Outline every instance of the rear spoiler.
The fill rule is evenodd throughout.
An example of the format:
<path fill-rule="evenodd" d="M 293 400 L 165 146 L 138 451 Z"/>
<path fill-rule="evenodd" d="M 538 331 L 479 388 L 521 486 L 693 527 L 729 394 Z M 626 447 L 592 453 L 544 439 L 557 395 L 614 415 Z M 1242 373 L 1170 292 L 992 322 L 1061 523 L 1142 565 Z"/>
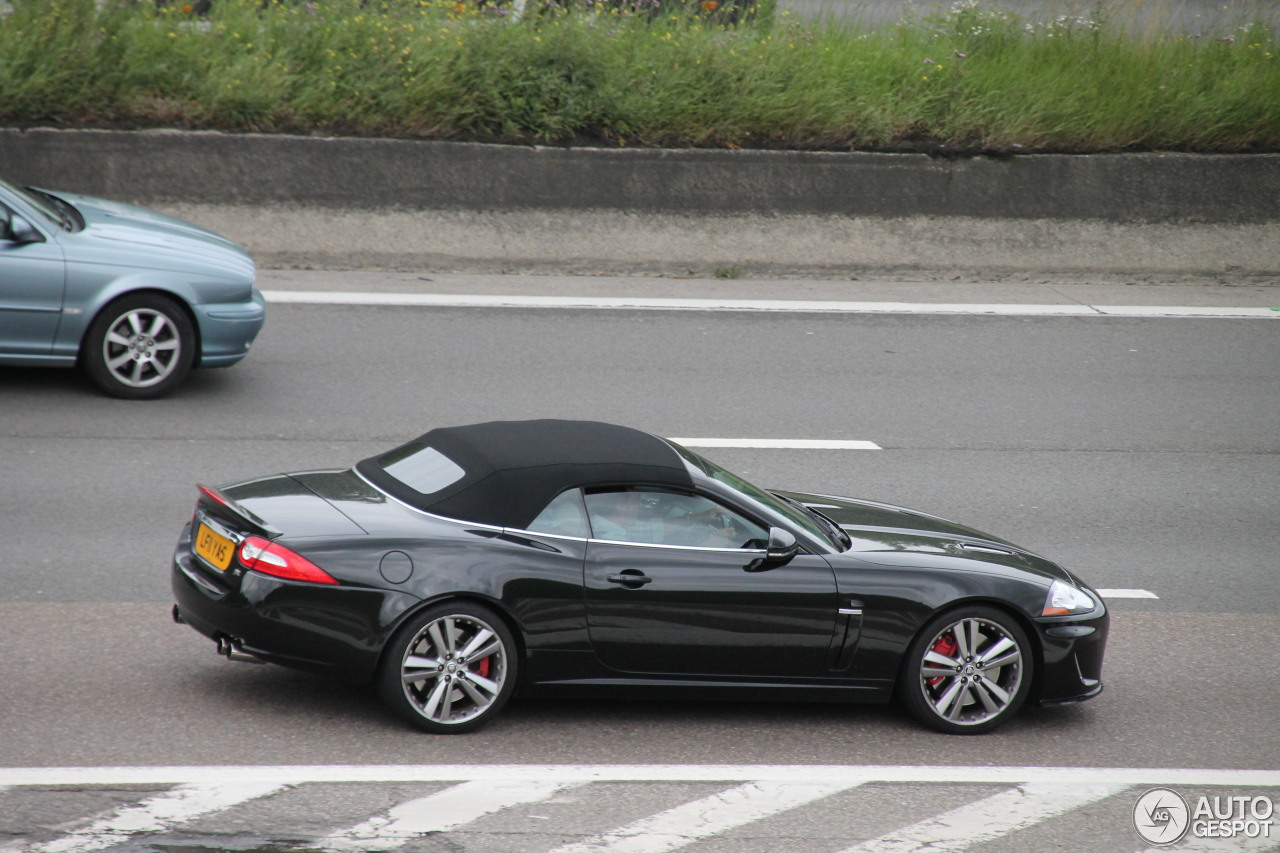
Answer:
<path fill-rule="evenodd" d="M 197 488 L 202 497 L 233 514 L 253 527 L 257 528 L 261 534 L 270 538 L 277 538 L 283 533 L 246 508 L 242 506 L 216 489 L 202 484 L 197 484 Z"/>

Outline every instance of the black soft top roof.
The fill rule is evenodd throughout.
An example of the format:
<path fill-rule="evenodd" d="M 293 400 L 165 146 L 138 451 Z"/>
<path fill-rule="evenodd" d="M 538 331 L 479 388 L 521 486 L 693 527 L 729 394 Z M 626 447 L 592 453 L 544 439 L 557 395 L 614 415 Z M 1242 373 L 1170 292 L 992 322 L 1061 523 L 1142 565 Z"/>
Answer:
<path fill-rule="evenodd" d="M 692 479 L 683 460 L 665 440 L 635 429 L 597 422 L 547 419 L 523 421 L 501 421 L 434 429 L 392 451 L 360 461 L 355 469 L 378 488 L 417 509 L 450 518 L 496 526 L 525 528 L 558 493 L 576 486 L 641 484 L 692 487 Z M 428 448 L 434 449 L 461 468 L 463 476 L 434 492 L 419 492 L 388 472 L 384 467 Z"/>

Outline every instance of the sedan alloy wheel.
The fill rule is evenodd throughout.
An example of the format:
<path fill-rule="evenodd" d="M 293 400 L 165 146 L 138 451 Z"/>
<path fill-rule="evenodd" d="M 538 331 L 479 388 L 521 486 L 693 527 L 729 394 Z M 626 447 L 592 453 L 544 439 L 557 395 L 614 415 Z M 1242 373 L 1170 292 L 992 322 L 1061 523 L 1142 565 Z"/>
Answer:
<path fill-rule="evenodd" d="M 195 345 L 195 335 L 190 321 L 183 310 L 170 299 L 158 295 L 141 294 L 124 298 L 108 306 L 95 320 L 89 331 L 83 354 L 84 366 L 91 379 L 110 395 L 133 399 L 160 397 L 184 378 L 191 366 Z"/>

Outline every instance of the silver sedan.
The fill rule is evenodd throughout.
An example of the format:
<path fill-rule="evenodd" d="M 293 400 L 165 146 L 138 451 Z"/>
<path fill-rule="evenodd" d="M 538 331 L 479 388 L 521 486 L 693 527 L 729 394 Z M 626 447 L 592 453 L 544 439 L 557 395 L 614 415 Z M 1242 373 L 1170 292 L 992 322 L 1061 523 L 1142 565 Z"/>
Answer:
<path fill-rule="evenodd" d="M 171 391 L 193 369 L 234 365 L 245 356 L 265 320 L 265 302 L 254 286 L 255 264 L 244 250 L 225 238 L 194 225 L 143 208 L 75 194 L 17 187 L 0 179 L 0 366 L 77 366 L 108 395 L 131 399 L 157 398 Z"/>

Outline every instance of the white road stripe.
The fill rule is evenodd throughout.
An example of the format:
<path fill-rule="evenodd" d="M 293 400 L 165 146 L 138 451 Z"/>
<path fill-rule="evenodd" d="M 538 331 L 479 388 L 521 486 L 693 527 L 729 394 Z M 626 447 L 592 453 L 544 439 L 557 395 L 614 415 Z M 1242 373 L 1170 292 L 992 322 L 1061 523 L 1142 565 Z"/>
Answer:
<path fill-rule="evenodd" d="M 874 442 L 862 440 L 787 439 L 749 438 L 671 438 L 670 441 L 688 447 L 711 448 L 744 448 L 791 449 L 858 450 L 878 450 L 883 449 Z"/>
<path fill-rule="evenodd" d="M 1143 589 L 1099 589 L 1095 590 L 1105 599 L 1159 599 L 1159 596 L 1153 592 Z"/>
<path fill-rule="evenodd" d="M 448 830 L 509 807 L 543 800 L 562 790 L 576 786 L 577 782 L 522 780 L 487 780 L 466 782 L 431 795 L 398 805 L 383 816 L 375 817 L 358 825 L 334 833 L 311 846 L 327 851 L 365 853 L 393 850 L 412 838 L 423 834 Z"/>
<path fill-rule="evenodd" d="M 86 853 L 115 845 L 138 833 L 161 832 L 185 821 L 276 792 L 287 786 L 278 782 L 216 782 L 203 784 L 196 783 L 184 784 L 133 805 L 120 808 L 111 815 L 69 835 L 31 848 L 32 853 Z"/>
<path fill-rule="evenodd" d="M 857 314 L 923 314 L 1033 316 L 1113 316 L 1155 318 L 1167 317 L 1280 318 L 1280 311 L 1263 307 L 1107 306 L 1072 304 L 998 304 L 873 302 L 617 297 L 529 296 L 478 294 L 440 294 L 264 290 L 263 295 L 269 303 L 418 307 L 468 307 L 604 309 L 834 313 Z"/>
<path fill-rule="evenodd" d="M 1023 784 L 1037 782 L 1060 782 L 1079 785 L 1110 783 L 1130 785 L 1280 787 L 1280 770 L 1176 768 L 884 765 L 503 765 L 259 765 L 0 768 L 0 785 L 57 785 L 202 784 L 207 786 L 286 785 L 334 782 L 451 782 L 509 780 L 572 782 L 622 781 L 826 782 L 846 784 L 874 781 L 891 782 Z"/>
<path fill-rule="evenodd" d="M 842 851 L 849 853 L 956 853 L 1125 790 L 1129 785 L 1099 783 L 1082 785 L 1065 782 L 1042 781 L 1018 786 Z"/>
<path fill-rule="evenodd" d="M 664 853 L 740 826 L 856 786 L 860 781 L 842 783 L 750 782 L 706 798 L 688 803 L 634 822 L 594 838 L 560 847 L 550 853 Z"/>

